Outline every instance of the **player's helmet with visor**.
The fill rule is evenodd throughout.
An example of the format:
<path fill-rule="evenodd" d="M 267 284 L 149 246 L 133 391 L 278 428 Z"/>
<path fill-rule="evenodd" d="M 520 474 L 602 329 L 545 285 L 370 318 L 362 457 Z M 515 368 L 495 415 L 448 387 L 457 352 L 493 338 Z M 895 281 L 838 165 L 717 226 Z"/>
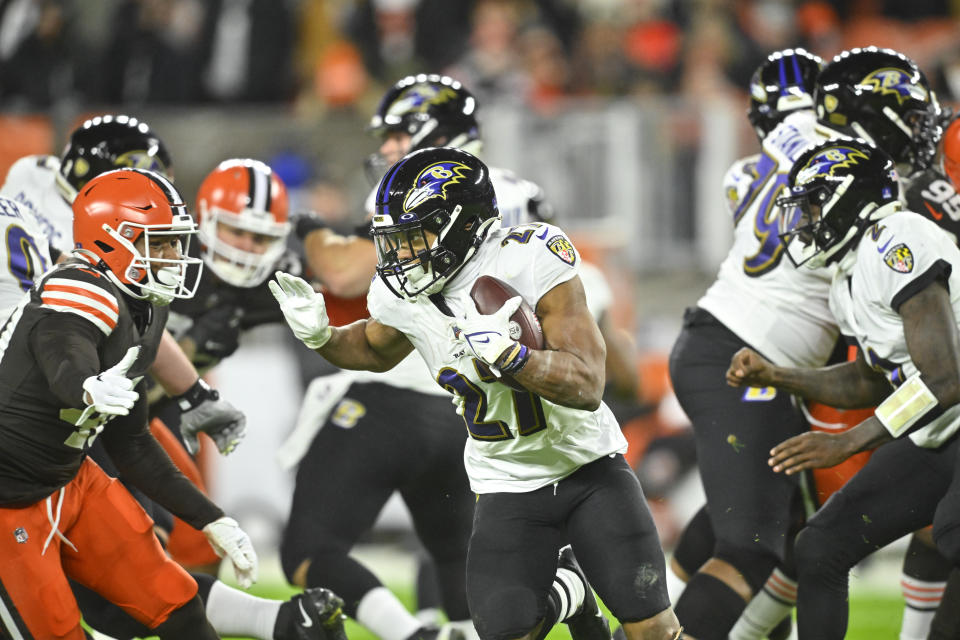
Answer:
<path fill-rule="evenodd" d="M 469 153 L 455 148 L 427 148 L 409 154 L 390 168 L 381 180 L 377 193 L 371 232 L 375 241 L 378 258 L 377 272 L 389 289 L 398 297 L 411 299 L 419 295 L 429 295 L 440 291 L 446 282 L 475 254 L 491 227 L 500 218 L 487 165 Z"/>
<path fill-rule="evenodd" d="M 165 306 L 176 298 L 191 298 L 196 291 L 202 269 L 202 259 L 187 257 L 189 239 L 198 230 L 180 195 L 169 180 L 156 173 L 138 169 L 118 169 L 101 174 L 83 186 L 73 203 L 75 253 L 95 266 L 129 296 Z M 157 253 L 151 248 L 164 243 L 172 244 L 177 250 L 177 257 Z M 191 265 L 198 267 L 193 275 L 187 274 Z"/>
<path fill-rule="evenodd" d="M 910 58 L 893 50 L 870 47 L 850 50 L 837 55 L 821 70 L 814 95 L 818 120 L 827 126 L 843 133 L 870 141 L 894 158 L 903 172 L 908 173 L 929 167 L 935 156 L 938 143 L 942 135 L 942 109 L 924 74 Z"/>
<path fill-rule="evenodd" d="M 789 175 L 790 192 L 776 200 L 780 210 L 780 235 L 788 256 L 795 266 L 814 268 L 841 261 L 860 239 L 867 228 L 884 217 L 900 209 L 898 177 L 894 160 L 884 151 L 863 139 L 833 139 L 816 145 L 804 152 L 794 164 Z"/>

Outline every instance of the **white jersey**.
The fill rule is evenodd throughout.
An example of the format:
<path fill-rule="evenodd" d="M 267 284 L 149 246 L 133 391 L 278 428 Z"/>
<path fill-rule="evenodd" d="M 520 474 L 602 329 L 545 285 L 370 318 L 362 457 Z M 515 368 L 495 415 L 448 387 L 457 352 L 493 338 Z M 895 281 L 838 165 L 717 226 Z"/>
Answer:
<path fill-rule="evenodd" d="M 441 387 L 464 400 L 464 418 L 469 434 L 463 459 L 474 493 L 529 492 L 559 481 L 585 464 L 614 453 L 626 451 L 627 443 L 613 414 L 604 403 L 595 411 L 577 410 L 552 403 L 529 392 L 517 392 L 498 382 L 488 368 L 478 363 L 452 335 L 452 319 L 425 296 L 413 301 L 396 298 L 378 278 L 368 292 L 368 308 L 374 320 L 402 331 L 425 360 L 433 378 Z M 555 226 L 539 223 L 492 230 L 477 252 L 441 292 L 451 312 L 462 318 L 465 303 L 471 303 L 468 292 L 479 275 L 491 275 L 511 284 L 534 309 L 540 298 L 554 287 L 577 276 L 580 259 L 569 239 Z"/>
<path fill-rule="evenodd" d="M 884 218 L 865 233 L 855 250 L 855 262 L 849 267 L 846 260 L 840 261 L 844 268 L 836 270 L 830 292 L 830 306 L 844 334 L 856 337 L 867 362 L 875 369 L 883 372 L 895 387 L 918 371 L 910 357 L 905 338 L 902 318 L 897 311 L 901 303 L 939 277 L 949 275 L 948 284 L 954 315 L 960 319 L 960 251 L 948 235 L 932 221 L 912 212 L 901 211 Z M 936 448 L 960 429 L 960 404 L 949 409 L 941 416 L 908 436 L 919 446 Z"/>
<path fill-rule="evenodd" d="M 838 329 L 827 305 L 831 270 L 796 269 L 785 254 L 779 236 L 779 211 L 774 202 L 786 189 L 790 168 L 805 148 L 823 139 L 814 129 L 815 121 L 811 112 L 798 112 L 788 116 L 763 141 L 761 154 L 736 162 L 725 177 L 724 191 L 735 223 L 734 243 L 721 266 L 716 280 L 697 303 L 737 335 L 777 365 L 807 367 L 824 365 L 834 348 L 838 335 Z"/>
<path fill-rule="evenodd" d="M 56 156 L 44 155 L 35 155 L 21 158 L 12 165 L 0 190 L 0 194 L 25 205 L 33 214 L 51 246 L 65 255 L 74 249 L 72 236 L 73 216 L 71 205 L 62 197 L 55 184 L 55 177 L 59 169 L 59 160 Z"/>
<path fill-rule="evenodd" d="M 4 243 L 0 244 L 0 264 L 6 265 L 0 272 L 0 325 L 6 320 L 37 278 L 49 268 L 52 264 L 45 236 L 37 224 L 29 210 L 21 204 L 8 198 L 0 196 L 0 232 L 5 239 Z"/>

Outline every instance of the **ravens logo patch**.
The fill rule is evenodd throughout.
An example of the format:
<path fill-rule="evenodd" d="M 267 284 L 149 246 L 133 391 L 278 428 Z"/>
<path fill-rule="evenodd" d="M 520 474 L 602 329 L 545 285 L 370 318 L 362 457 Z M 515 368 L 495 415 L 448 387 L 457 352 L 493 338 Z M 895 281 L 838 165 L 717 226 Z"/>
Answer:
<path fill-rule="evenodd" d="M 896 272 L 903 273 L 910 273 L 914 265 L 914 259 L 911 251 L 906 244 L 900 243 L 892 248 L 885 254 L 883 259 L 885 264 Z"/>
<path fill-rule="evenodd" d="M 572 266 L 576 261 L 576 252 L 571 242 L 565 237 L 560 234 L 549 239 L 546 244 L 549 249 L 559 258 L 564 262 Z"/>

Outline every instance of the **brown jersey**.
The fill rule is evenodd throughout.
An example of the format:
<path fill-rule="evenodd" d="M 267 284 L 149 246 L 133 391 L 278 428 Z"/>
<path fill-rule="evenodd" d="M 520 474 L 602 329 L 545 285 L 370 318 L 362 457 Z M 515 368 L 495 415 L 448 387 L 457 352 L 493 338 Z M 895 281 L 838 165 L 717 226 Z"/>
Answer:
<path fill-rule="evenodd" d="M 84 380 L 116 364 L 131 346 L 141 346 L 139 356 L 127 375 L 133 379 L 142 376 L 155 357 L 168 311 L 125 296 L 104 274 L 81 261 L 71 260 L 44 275 L 22 300 L 0 332 L 0 506 L 27 505 L 50 494 L 74 478 L 91 442 L 105 429 L 110 429 L 109 418 L 95 413 L 79 425 L 75 424 L 85 406 L 82 397 Z M 119 421 L 117 428 L 146 429 L 134 421 Z"/>

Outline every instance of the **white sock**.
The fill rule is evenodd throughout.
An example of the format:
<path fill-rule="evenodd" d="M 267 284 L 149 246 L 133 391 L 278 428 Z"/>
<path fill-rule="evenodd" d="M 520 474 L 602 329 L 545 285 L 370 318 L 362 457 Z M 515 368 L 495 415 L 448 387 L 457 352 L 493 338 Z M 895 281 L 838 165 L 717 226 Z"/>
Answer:
<path fill-rule="evenodd" d="M 585 595 L 585 586 L 579 575 L 572 571 L 564 568 L 558 568 L 552 584 L 551 589 L 558 597 L 560 608 L 558 622 L 564 622 L 581 608 Z"/>
<path fill-rule="evenodd" d="M 729 640 L 761 640 L 788 615 L 796 604 L 797 583 L 782 573 L 779 569 L 774 569 L 763 588 L 748 604 L 728 636 Z"/>
<path fill-rule="evenodd" d="M 420 621 L 423 626 L 433 626 L 440 627 L 443 623 L 443 617 L 442 612 L 439 608 L 428 608 L 418 609 L 414 614 L 416 618 Z"/>
<path fill-rule="evenodd" d="M 419 620 L 405 608 L 395 595 L 385 587 L 381 586 L 368 591 L 362 598 L 357 608 L 356 621 L 383 640 L 404 640 L 423 626 Z"/>
<path fill-rule="evenodd" d="M 276 620 L 282 601 L 265 599 L 251 595 L 243 591 L 229 586 L 218 580 L 212 586 L 206 605 L 206 617 L 220 636 L 250 636 L 272 640 Z"/>
<path fill-rule="evenodd" d="M 925 640 L 928 635 L 933 618 L 942 598 L 946 582 L 930 582 L 913 578 L 905 574 L 901 574 L 901 587 L 906 606 L 904 610 L 899 638 L 903 640 Z"/>

